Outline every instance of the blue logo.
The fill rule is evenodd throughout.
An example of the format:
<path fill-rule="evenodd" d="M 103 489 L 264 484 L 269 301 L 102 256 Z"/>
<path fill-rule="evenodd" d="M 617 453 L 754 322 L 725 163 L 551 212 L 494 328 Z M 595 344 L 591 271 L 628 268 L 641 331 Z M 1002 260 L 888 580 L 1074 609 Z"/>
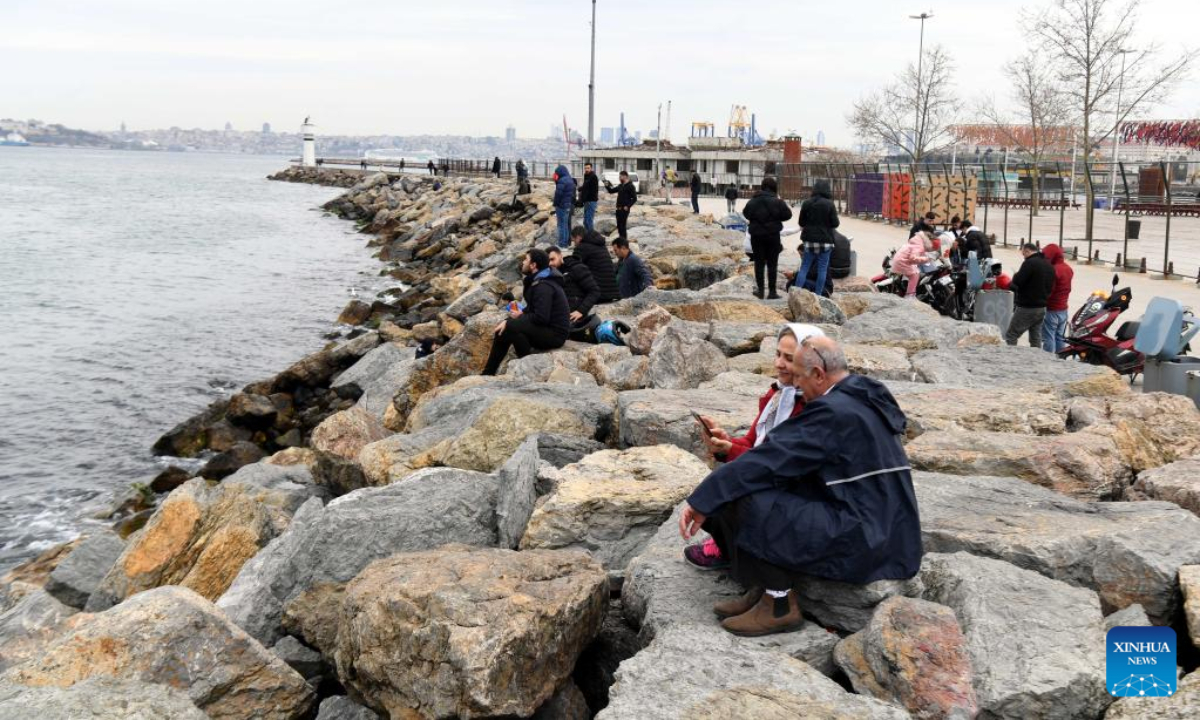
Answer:
<path fill-rule="evenodd" d="M 1106 639 L 1106 676 L 1107 688 L 1111 695 L 1117 697 L 1164 697 L 1173 695 L 1177 689 L 1176 666 L 1176 634 L 1172 628 L 1155 626 L 1145 627 L 1122 627 L 1109 629 Z"/>

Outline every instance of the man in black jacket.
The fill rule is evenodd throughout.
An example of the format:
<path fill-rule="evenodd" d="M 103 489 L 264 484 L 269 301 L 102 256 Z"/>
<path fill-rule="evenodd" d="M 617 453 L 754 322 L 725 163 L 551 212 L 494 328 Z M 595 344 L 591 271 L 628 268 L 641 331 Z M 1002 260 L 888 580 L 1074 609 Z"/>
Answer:
<path fill-rule="evenodd" d="M 492 166 L 492 172 L 497 179 L 500 177 L 501 171 L 501 160 L 497 155 L 494 159 Z"/>
<path fill-rule="evenodd" d="M 910 230 L 909 237 L 923 231 L 929 233 L 931 237 L 936 235 L 936 230 L 935 225 L 938 215 L 933 210 L 925 213 L 923 217 L 918 218 L 916 222 Z"/>
<path fill-rule="evenodd" d="M 802 263 L 798 278 L 807 278 L 812 266 L 816 265 L 815 291 L 824 294 L 828 272 L 835 243 L 836 230 L 840 223 L 836 206 L 833 202 L 831 186 L 828 180 L 817 180 L 811 195 L 801 206 L 799 221 L 801 228 Z"/>
<path fill-rule="evenodd" d="M 546 249 L 549 260 L 549 266 L 562 274 L 564 281 L 563 288 L 567 299 L 570 312 L 569 317 L 573 329 L 588 320 L 600 294 L 599 288 L 589 268 L 582 259 L 574 255 L 563 257 L 561 249 L 551 246 Z"/>
<path fill-rule="evenodd" d="M 585 163 L 584 168 L 584 175 L 579 190 L 579 199 L 584 211 L 583 225 L 589 231 L 594 230 L 594 220 L 598 199 L 599 181 L 594 171 L 591 163 Z"/>
<path fill-rule="evenodd" d="M 599 295 L 596 302 L 601 303 L 615 302 L 620 299 L 620 291 L 617 281 L 614 261 L 607 247 L 605 239 L 601 234 L 595 231 L 587 231 L 583 226 L 577 226 L 572 230 L 571 241 L 574 248 L 572 255 L 582 260 L 587 266 L 598 287 Z"/>
<path fill-rule="evenodd" d="M 543 351 L 561 348 L 569 337 L 570 325 L 568 302 L 563 288 L 564 280 L 560 273 L 549 266 L 549 258 L 545 252 L 536 248 L 528 251 L 523 257 L 521 268 L 524 278 L 524 307 L 510 306 L 510 318 L 498 324 L 495 328 L 493 345 L 482 375 L 495 375 L 511 346 L 519 357 L 525 357 L 535 350 Z"/>
<path fill-rule="evenodd" d="M 701 190 L 701 180 L 698 172 L 693 171 L 691 175 L 690 182 L 691 200 L 694 214 L 699 214 L 699 197 Z"/>
<path fill-rule="evenodd" d="M 760 191 L 746 203 L 743 214 L 749 222 L 749 233 L 754 256 L 756 288 L 755 296 L 764 298 L 764 269 L 768 273 L 769 299 L 777 299 L 776 282 L 778 258 L 782 250 L 780 235 L 784 222 L 792 217 L 792 212 L 786 203 L 777 197 L 777 183 L 773 177 L 765 177 L 762 182 Z"/>
<path fill-rule="evenodd" d="M 961 238 L 958 243 L 963 257 L 968 257 L 970 252 L 975 252 L 978 260 L 992 258 L 992 252 L 990 243 L 980 227 L 974 226 L 968 218 L 960 223 Z"/>
<path fill-rule="evenodd" d="M 631 208 L 637 201 L 637 193 L 626 171 L 622 170 L 619 174 L 619 186 L 614 188 L 606 181 L 606 189 L 609 194 L 617 193 L 616 204 L 616 220 L 619 238 L 628 240 L 627 221 Z"/>
<path fill-rule="evenodd" d="M 1030 346 L 1042 348 L 1042 326 L 1046 313 L 1047 301 L 1056 281 L 1056 274 L 1051 264 L 1034 243 L 1025 243 L 1021 251 L 1025 259 L 1021 267 L 1010 282 L 1010 288 L 1014 293 L 1014 310 L 1005 338 L 1008 345 L 1016 345 L 1021 335 L 1027 332 Z"/>
<path fill-rule="evenodd" d="M 725 191 L 724 196 L 727 202 L 727 213 L 730 214 L 736 212 L 736 202 L 738 198 L 738 188 L 734 185 L 729 185 Z"/>

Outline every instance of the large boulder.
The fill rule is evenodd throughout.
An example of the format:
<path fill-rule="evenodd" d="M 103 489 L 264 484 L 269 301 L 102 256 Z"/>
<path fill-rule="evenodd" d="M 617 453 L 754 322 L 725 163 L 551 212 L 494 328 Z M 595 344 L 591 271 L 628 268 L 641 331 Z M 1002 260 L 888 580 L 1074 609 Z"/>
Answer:
<path fill-rule="evenodd" d="M 496 508 L 499 546 L 516 550 L 524 533 L 539 496 L 548 491 L 547 471 L 574 463 L 603 448 L 598 442 L 574 436 L 549 434 L 536 434 L 528 437 L 497 472 L 499 488 Z"/>
<path fill-rule="evenodd" d="M 916 353 L 912 358 L 913 367 L 920 378 L 927 382 L 960 387 L 976 388 L 982 391 L 1005 390 L 1057 391 L 1060 386 L 1094 377 L 1114 374 L 1108 368 L 1075 361 L 1062 360 L 1040 349 L 1021 346 L 947 348 L 939 344 L 940 349 L 928 350 Z M 991 328 L 995 326 L 959 323 L 957 324 Z"/>
<path fill-rule="evenodd" d="M 296 514 L 288 530 L 247 563 L 217 604 L 232 620 L 264 644 L 272 645 L 281 638 L 283 608 L 314 587 L 348 582 L 371 561 L 398 552 L 423 550 L 454 542 L 492 547 L 497 541 L 495 507 L 498 481 L 492 476 L 446 468 L 421 470 L 398 484 L 354 491 L 324 506 L 316 499 L 310 500 Z"/>
<path fill-rule="evenodd" d="M 477 314 L 487 309 L 496 307 L 499 302 L 499 298 L 487 288 L 480 286 L 475 286 L 462 294 L 445 309 L 446 314 L 460 321 L 465 321 Z"/>
<path fill-rule="evenodd" d="M 446 426 L 437 426 L 413 433 L 398 433 L 364 446 L 355 461 L 361 469 L 366 485 L 381 486 L 397 482 L 422 469 L 440 464 L 440 444 L 454 435 L 457 429 Z"/>
<path fill-rule="evenodd" d="M 1181 460 L 1150 470 L 1139 473 L 1135 482 L 1125 493 L 1125 500 L 1161 500 L 1173 503 L 1195 514 L 1200 515 L 1200 457 Z"/>
<path fill-rule="evenodd" d="M 562 469 L 558 475 L 555 489 L 536 506 L 521 539 L 520 548 L 579 548 L 589 550 L 607 569 L 620 571 L 683 499 L 688 496 L 708 473 L 708 467 L 694 456 L 673 445 L 659 445 L 623 450 L 602 450 Z"/>
<path fill-rule="evenodd" d="M 617 681 L 610 691 L 610 704 L 597 715 L 597 720 L 715 720 L 737 717 L 782 720 L 786 718 L 810 718 L 824 720 L 901 720 L 910 716 L 902 709 L 877 700 L 850 693 L 799 659 L 740 640 L 718 628 L 689 625 L 664 629 L 647 648 L 622 664 L 616 674 Z"/>
<path fill-rule="evenodd" d="M 362 706 L 352 700 L 348 696 L 334 696 L 327 698 L 321 702 L 316 720 L 379 720 L 380 716 L 372 710 Z"/>
<path fill-rule="evenodd" d="M 405 383 L 415 364 L 415 348 L 403 347 L 391 342 L 385 342 L 363 356 L 360 360 L 336 377 L 330 387 L 342 393 L 353 390 L 359 394 L 357 405 L 381 422 L 396 393 Z"/>
<path fill-rule="evenodd" d="M 124 550 L 125 542 L 117 534 L 107 530 L 98 530 L 85 537 L 79 545 L 65 557 L 51 573 L 44 589 L 60 601 L 74 608 L 82 609 L 94 591 Z"/>
<path fill-rule="evenodd" d="M 335 621 L 335 627 L 313 628 L 310 634 L 333 661 L 340 679 L 371 707 L 391 717 L 470 718 L 506 715 L 529 716 L 552 695 L 569 675 L 578 655 L 598 632 L 608 598 L 607 574 L 586 553 L 563 551 L 516 551 L 451 545 L 437 550 L 396 555 L 372 563 L 346 586 L 333 613 L 325 606 L 311 616 L 317 622 Z M 297 619 L 303 628 L 309 618 Z"/>
<path fill-rule="evenodd" d="M 744 434 L 758 414 L 760 397 L 768 390 L 771 381 L 761 376 L 745 373 L 729 372 L 701 385 L 698 391 L 674 390 L 643 390 L 621 392 L 618 397 L 618 426 L 620 430 L 620 443 L 622 447 L 667 444 L 674 444 L 706 460 L 711 457 L 702 441 L 692 411 L 711 417 L 734 436 Z"/>
<path fill-rule="evenodd" d="M 973 673 L 965 638 L 953 611 L 944 606 L 918 599 L 892 598 L 880 603 L 867 628 L 840 641 L 835 651 L 835 659 L 857 692 L 902 706 L 916 718 L 935 720 L 955 718 L 973 719 L 978 711 L 977 699 L 972 685 Z"/>
<path fill-rule="evenodd" d="M 927 551 L 947 553 L 961 551 L 1001 559 L 1049 577 L 1097 591 L 1106 614 L 1139 603 L 1157 624 L 1169 624 L 1178 607 L 1176 574 L 1182 565 L 1200 562 L 1200 520 L 1169 503 L 1080 502 L 1010 477 L 963 477 L 914 472 L 914 483 L 921 511 L 923 539 Z"/>
<path fill-rule="evenodd" d="M 54 569 L 77 547 L 81 540 L 80 538 L 70 542 L 56 545 L 42 552 L 38 556 L 15 567 L 0 577 L 0 612 L 7 610 L 17 603 L 20 599 L 31 592 L 44 587 Z"/>
<path fill-rule="evenodd" d="M 914 469 L 962 475 L 1012 476 L 1078 499 L 1091 500 L 1119 498 L 1132 478 L 1132 472 L 1117 446 L 1110 438 L 1089 430 L 1059 435 L 1035 437 L 1021 434 L 952 428 L 944 431 L 924 434 L 908 443 L 905 450 Z"/>
<path fill-rule="evenodd" d="M 910 381 L 914 379 L 914 373 L 906 351 L 900 348 L 881 346 L 847 344 L 842 346 L 850 372 L 882 380 L 893 380 Z"/>
<path fill-rule="evenodd" d="M 925 598 L 951 608 L 960 622 L 975 675 L 974 686 L 982 717 L 996 718 L 1061 720 L 1099 717 L 1111 701 L 1106 689 L 1104 673 L 1105 644 L 1099 600 L 1093 591 L 1074 587 L 1001 561 L 962 553 L 946 554 L 927 553 L 920 576 L 926 587 Z"/>
<path fill-rule="evenodd" d="M 197 478 L 174 490 L 161 504 L 143 529 L 130 539 L 127 546 L 86 603 L 89 611 L 104 610 L 139 592 L 165 585 L 180 585 L 214 601 L 226 591 L 245 563 L 286 528 L 294 511 L 306 499 L 316 494 L 308 469 L 302 466 L 280 467 L 263 463 L 248 467 L 215 487 Z"/>
<path fill-rule="evenodd" d="M 846 314 L 838 304 L 829 298 L 817 295 L 810 291 L 794 287 L 789 291 L 787 301 L 790 318 L 793 322 L 804 323 L 815 323 L 841 325 L 845 323 L 847 319 Z"/>
<path fill-rule="evenodd" d="M 1180 567 L 1178 571 L 1178 577 L 1184 605 L 1184 612 L 1190 640 L 1194 647 L 1200 647 L 1200 565 L 1186 565 Z"/>
<path fill-rule="evenodd" d="M 720 349 L 726 356 L 731 357 L 738 355 L 757 352 L 761 346 L 763 339 L 776 337 L 782 326 L 772 324 L 719 321 L 710 322 L 707 340 Z"/>
<path fill-rule="evenodd" d="M 688 389 L 696 387 L 728 369 L 728 364 L 723 352 L 710 342 L 694 339 L 672 324 L 663 329 L 659 334 L 650 353 L 649 378 L 652 387 L 663 389 Z"/>
<path fill-rule="evenodd" d="M 630 325 L 631 331 L 625 336 L 626 344 L 634 355 L 648 355 L 651 350 L 659 332 L 673 320 L 673 316 L 665 309 L 659 306 L 653 306 L 639 313 Z"/>
<path fill-rule="evenodd" d="M 38 654 L 42 648 L 71 627 L 82 617 L 75 608 L 64 604 L 43 590 L 39 589 L 26 594 L 12 607 L 0 614 L 0 673 L 10 667 L 17 665 Z"/>
<path fill-rule="evenodd" d="M 354 460 L 365 446 L 388 437 L 392 433 L 384 427 L 380 418 L 360 406 L 356 406 L 349 409 L 332 414 L 318 425 L 313 431 L 310 444 L 315 451 L 328 453 L 346 460 Z"/>
<path fill-rule="evenodd" d="M 110 678 L 120 681 L 136 681 L 181 688 L 210 718 L 257 718 L 289 720 L 306 712 L 315 700 L 312 691 L 298 674 L 232 623 L 206 599 L 183 587 L 164 587 L 139 594 L 115 608 L 92 617 L 45 648 L 41 655 L 9 671 L 4 678 L 21 685 L 69 687 L 91 678 Z"/>
<path fill-rule="evenodd" d="M 982 324 L 961 322 L 940 316 L 922 303 L 907 302 L 901 301 L 898 305 L 864 313 L 848 319 L 843 326 L 843 339 L 849 343 L 892 346 L 902 348 L 911 352 L 940 348 L 957 348 L 960 342 L 970 343 L 985 342 L 1001 343 L 1001 335 L 995 326 Z M 868 295 L 873 303 L 878 298 L 890 297 L 885 295 Z M 984 348 L 993 352 L 999 352 L 995 347 Z"/>
<path fill-rule="evenodd" d="M 779 326 L 787 322 L 787 318 L 781 313 L 762 303 L 749 299 L 713 299 L 664 305 L 665 309 L 677 318 L 687 321 L 706 323 L 717 321 L 733 321 L 772 324 Z"/>
<path fill-rule="evenodd" d="M 97 677 L 66 687 L 47 686 L 31 687 L 0 680 L 0 709 L 3 717 L 15 720 L 30 718 L 41 720 L 113 720 L 117 718 L 133 720 L 208 720 L 210 716 L 199 710 L 184 691 L 164 685 L 144 682 Z"/>
<path fill-rule="evenodd" d="M 1152 393 L 1129 393 L 1101 399 L 1075 400 L 1072 405 L 1073 417 L 1081 407 L 1089 406 L 1091 411 L 1089 431 L 1111 438 L 1133 473 L 1138 473 L 1200 454 L 1200 411 L 1188 397 L 1157 392 Z"/>
<path fill-rule="evenodd" d="M 920 392 L 894 392 L 896 398 L 909 421 L 908 433 L 911 438 L 926 432 L 958 429 L 966 431 L 990 431 L 1031 435 L 1058 435 L 1067 432 L 1068 411 L 1065 403 L 1053 394 L 1000 388 L 985 391 L 970 389 L 948 388 L 938 386 L 923 386 Z M 1026 438 L 1026 442 L 1039 443 L 1040 439 Z"/>

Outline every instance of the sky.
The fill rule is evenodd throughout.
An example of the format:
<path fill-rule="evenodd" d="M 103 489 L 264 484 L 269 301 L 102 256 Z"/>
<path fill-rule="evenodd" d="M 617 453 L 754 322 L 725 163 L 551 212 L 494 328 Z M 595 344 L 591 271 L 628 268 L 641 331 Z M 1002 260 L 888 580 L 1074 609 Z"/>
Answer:
<path fill-rule="evenodd" d="M 267 0 L 95 0 L 87 3 L 56 0 L 0 0 L 0 117 L 35 118 L 90 130 L 183 127 L 257 129 L 266 121 L 277 131 L 294 129 L 309 114 L 322 134 L 430 134 L 501 135 L 510 123 L 521 137 L 543 137 L 565 114 L 571 126 L 586 133 L 591 3 L 586 0 L 357 0 L 349 3 Z M 918 55 L 919 23 L 906 16 L 932 10 L 924 41 L 948 47 L 955 58 L 959 90 L 966 102 L 989 94 L 1003 100 L 1008 90 L 1000 66 L 1026 50 L 1019 11 L 1045 5 L 1049 0 L 965 0 L 926 4 L 888 0 L 809 1 L 597 0 L 596 129 L 616 126 L 623 110 L 629 129 L 653 130 L 659 103 L 672 105 L 670 138 L 684 140 L 693 121 L 712 121 L 723 135 L 732 104 L 748 106 L 762 134 L 797 132 L 810 144 L 822 130 L 829 144 L 848 146 L 856 140 L 845 118 L 854 101 L 886 83 Z M 1189 0 L 1144 0 L 1138 38 L 1172 53 L 1199 42 L 1200 6 Z M 1146 117 L 1200 117 L 1200 70 L 1167 102 Z"/>

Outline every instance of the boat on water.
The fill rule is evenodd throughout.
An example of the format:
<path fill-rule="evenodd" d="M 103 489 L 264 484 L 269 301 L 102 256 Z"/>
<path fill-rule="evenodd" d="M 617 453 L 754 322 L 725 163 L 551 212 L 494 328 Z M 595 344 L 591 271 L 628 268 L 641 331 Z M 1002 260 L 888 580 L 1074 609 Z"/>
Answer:
<path fill-rule="evenodd" d="M 19 146 L 21 147 L 28 146 L 31 144 L 22 136 L 15 132 L 11 132 L 5 135 L 0 135 L 0 146 Z"/>

